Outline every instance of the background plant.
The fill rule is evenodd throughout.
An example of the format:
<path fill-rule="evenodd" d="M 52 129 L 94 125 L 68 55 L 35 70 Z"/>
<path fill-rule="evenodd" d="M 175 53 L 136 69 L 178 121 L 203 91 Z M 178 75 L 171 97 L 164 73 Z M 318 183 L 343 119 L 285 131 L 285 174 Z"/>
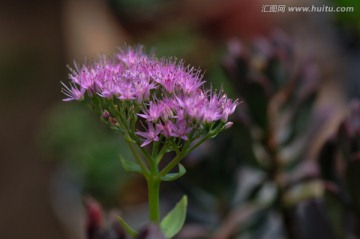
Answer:
<path fill-rule="evenodd" d="M 359 171 L 360 135 L 360 105 L 359 100 L 354 99 L 349 105 L 344 119 L 341 121 L 337 131 L 329 138 L 326 141 L 322 147 L 319 157 L 319 167 L 321 171 L 321 178 L 323 179 L 324 191 L 324 196 L 323 200 L 326 210 L 326 214 L 332 227 L 332 232 L 335 238 L 356 238 L 360 237 L 359 225 L 360 221 L 359 208 L 359 189 L 358 184 L 359 178 L 358 169 Z"/>
<path fill-rule="evenodd" d="M 194 214 L 190 217 L 193 223 L 203 225 L 211 234 L 203 237 L 220 238 L 246 238 L 247 236 L 261 238 L 268 236 L 274 238 L 294 238 L 301 237 L 297 228 L 308 219 L 299 217 L 296 210 L 305 202 L 309 202 L 320 197 L 319 188 L 321 188 L 314 161 L 309 160 L 312 145 L 315 141 L 314 135 L 320 130 L 314 109 L 320 77 L 316 62 L 310 56 L 300 57 L 288 36 L 281 32 L 275 32 L 268 38 L 257 38 L 248 44 L 236 40 L 229 42 L 229 51 L 222 63 L 234 88 L 244 102 L 234 120 L 237 124 L 218 141 L 210 142 L 202 148 L 194 152 L 187 161 L 208 178 L 217 178 L 213 184 L 202 183 L 195 172 L 192 178 L 183 179 L 186 186 L 191 181 L 199 182 L 187 194 L 196 198 L 191 200 Z M 201 205 L 205 197 L 208 204 L 211 211 Z M 223 158 L 220 165 L 215 158 Z M 185 191 L 189 190 L 184 186 Z"/>

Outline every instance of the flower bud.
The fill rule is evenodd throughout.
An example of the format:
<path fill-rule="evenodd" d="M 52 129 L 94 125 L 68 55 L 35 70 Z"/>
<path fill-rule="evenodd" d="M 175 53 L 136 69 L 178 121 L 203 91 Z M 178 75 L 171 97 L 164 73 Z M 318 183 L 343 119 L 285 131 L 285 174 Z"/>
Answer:
<path fill-rule="evenodd" d="M 232 127 L 233 123 L 233 122 L 230 121 L 228 122 L 224 125 L 224 129 L 228 129 Z"/>
<path fill-rule="evenodd" d="M 105 109 L 102 115 L 103 119 L 107 120 L 110 116 L 110 113 L 106 110 Z"/>
<path fill-rule="evenodd" d="M 118 122 L 115 118 L 111 117 L 108 117 L 108 121 L 111 125 L 115 127 L 119 127 L 119 123 Z"/>

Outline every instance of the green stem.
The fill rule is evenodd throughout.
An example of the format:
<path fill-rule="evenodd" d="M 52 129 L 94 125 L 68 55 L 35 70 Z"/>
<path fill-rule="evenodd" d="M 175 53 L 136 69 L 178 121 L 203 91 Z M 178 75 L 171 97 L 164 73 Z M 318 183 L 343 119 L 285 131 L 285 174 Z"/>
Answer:
<path fill-rule="evenodd" d="M 125 140 L 129 146 L 130 150 L 131 148 L 132 153 L 134 156 L 136 161 L 139 165 L 140 166 L 143 173 L 145 177 L 148 177 L 150 173 L 147 167 L 144 163 L 142 159 L 138 153 L 135 147 L 134 148 L 134 144 Z"/>
<path fill-rule="evenodd" d="M 143 154 L 149 162 L 152 162 L 152 158 L 148 151 L 142 147 L 141 148 L 140 144 L 137 144 L 138 147 Z"/>
<path fill-rule="evenodd" d="M 158 153 L 158 151 L 160 144 L 160 140 L 156 142 L 153 142 L 152 157 L 154 159 L 155 159 Z"/>
<path fill-rule="evenodd" d="M 159 224 L 160 219 L 159 206 L 159 201 L 160 185 L 160 181 L 159 177 L 151 176 L 147 181 L 148 187 L 148 191 L 149 209 L 150 213 L 149 211 L 150 220 L 152 223 Z"/>
<path fill-rule="evenodd" d="M 177 145 L 174 139 L 170 139 L 169 141 L 168 139 L 168 144 L 172 146 L 172 150 L 173 150 L 177 153 L 175 154 L 180 154 L 180 152 L 178 144 Z"/>
<path fill-rule="evenodd" d="M 171 162 L 162 169 L 159 175 L 160 175 L 160 177 L 164 176 L 169 172 L 175 167 L 176 167 L 186 154 L 188 151 L 188 147 L 190 143 L 190 141 L 187 141 L 184 146 L 182 151 L 178 154 L 176 156 Z"/>
<path fill-rule="evenodd" d="M 160 175 L 161 177 L 164 176 L 173 169 L 173 168 L 177 166 L 180 161 L 182 160 L 183 156 L 182 154 L 178 154 L 172 161 L 161 170 Z"/>
<path fill-rule="evenodd" d="M 150 222 L 157 224 L 159 224 L 160 219 L 160 215 L 159 210 L 160 212 L 159 199 L 161 178 L 159 176 L 159 171 L 156 157 L 155 156 L 156 153 L 153 153 L 153 157 L 150 158 L 151 168 L 150 172 L 150 176 L 147 180 L 148 188 L 149 212 Z M 153 150 L 158 151 L 159 142 L 155 142 L 155 144 Z"/>
<path fill-rule="evenodd" d="M 160 151 L 156 157 L 154 158 L 156 162 L 156 164 L 159 164 L 161 160 L 166 152 L 168 148 L 166 145 L 163 145 Z"/>
<path fill-rule="evenodd" d="M 190 152 L 199 146 L 207 140 L 209 139 L 218 133 L 219 133 L 219 130 L 224 126 L 220 124 L 214 129 L 211 128 L 213 127 L 212 125 L 210 130 L 207 135 L 206 135 L 201 139 L 194 145 L 186 151 L 186 154 Z"/>

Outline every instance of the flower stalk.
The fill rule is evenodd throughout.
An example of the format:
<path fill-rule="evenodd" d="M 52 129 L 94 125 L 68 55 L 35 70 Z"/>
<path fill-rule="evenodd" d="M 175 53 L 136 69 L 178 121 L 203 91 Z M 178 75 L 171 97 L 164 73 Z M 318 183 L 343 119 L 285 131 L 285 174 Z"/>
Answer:
<path fill-rule="evenodd" d="M 149 206 L 149 218 L 150 222 L 160 225 L 159 202 L 161 181 L 172 181 L 183 175 L 186 171 L 179 163 L 187 154 L 208 139 L 214 137 L 220 132 L 228 128 L 232 123 L 228 122 L 228 118 L 234 111 L 239 102 L 230 100 L 223 91 L 219 92 L 204 89 L 201 71 L 174 59 L 159 59 L 144 52 L 142 47 L 132 48 L 124 48 L 111 59 L 104 57 L 91 65 L 77 65 L 72 69 L 69 76 L 70 82 L 69 86 L 63 84 L 62 92 L 66 95 L 65 101 L 77 100 L 85 103 L 92 109 L 101 116 L 102 120 L 123 137 L 127 143 L 134 157 L 135 161 L 120 160 L 126 170 L 142 174 L 147 181 Z M 173 151 L 176 155 L 163 169 L 159 170 L 159 164 L 164 156 Z M 186 197 L 178 207 L 185 211 Z M 169 174 L 178 164 L 180 172 Z M 120 223 L 124 224 L 123 218 Z"/>
<path fill-rule="evenodd" d="M 160 185 L 161 182 L 159 177 L 157 176 L 152 176 L 147 179 L 148 190 L 149 210 L 149 218 L 152 223 L 159 224 L 160 220 L 159 205 Z"/>

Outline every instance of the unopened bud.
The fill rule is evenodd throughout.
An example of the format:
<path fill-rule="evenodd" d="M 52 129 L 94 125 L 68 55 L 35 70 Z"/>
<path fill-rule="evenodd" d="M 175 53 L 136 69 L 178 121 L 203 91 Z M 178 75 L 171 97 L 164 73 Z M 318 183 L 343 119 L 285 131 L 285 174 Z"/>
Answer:
<path fill-rule="evenodd" d="M 106 110 L 105 109 L 102 115 L 103 118 L 107 120 L 110 116 L 110 113 Z"/>
<path fill-rule="evenodd" d="M 111 125 L 115 127 L 119 127 L 119 125 L 118 121 L 114 118 L 113 117 L 109 117 L 108 120 L 108 121 Z"/>
<path fill-rule="evenodd" d="M 232 127 L 233 123 L 234 122 L 229 122 L 231 121 L 227 122 L 224 126 L 224 129 L 228 129 Z"/>

